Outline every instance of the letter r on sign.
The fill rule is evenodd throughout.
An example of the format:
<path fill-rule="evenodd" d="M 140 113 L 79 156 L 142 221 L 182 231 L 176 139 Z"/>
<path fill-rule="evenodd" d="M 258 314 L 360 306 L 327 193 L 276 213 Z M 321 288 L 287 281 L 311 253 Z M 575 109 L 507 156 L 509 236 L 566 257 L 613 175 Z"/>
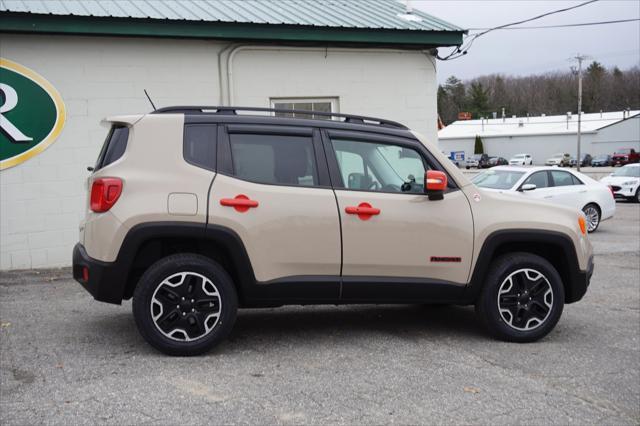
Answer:
<path fill-rule="evenodd" d="M 24 134 L 7 119 L 5 118 L 3 114 L 15 108 L 18 102 L 18 96 L 16 91 L 11 87 L 5 84 L 0 84 L 0 92 L 2 92 L 4 98 L 4 102 L 0 107 L 0 128 L 15 142 L 28 142 L 33 140 L 33 138 L 29 137 Z"/>

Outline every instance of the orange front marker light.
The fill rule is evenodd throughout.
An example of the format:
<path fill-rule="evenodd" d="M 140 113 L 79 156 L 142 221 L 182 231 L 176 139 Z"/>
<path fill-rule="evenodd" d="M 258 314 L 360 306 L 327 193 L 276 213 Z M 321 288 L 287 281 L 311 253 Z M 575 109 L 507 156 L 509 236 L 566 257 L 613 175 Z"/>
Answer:
<path fill-rule="evenodd" d="M 587 233 L 586 221 L 584 217 L 585 216 L 579 216 L 578 221 L 579 226 L 581 231 L 583 235 L 586 235 Z"/>

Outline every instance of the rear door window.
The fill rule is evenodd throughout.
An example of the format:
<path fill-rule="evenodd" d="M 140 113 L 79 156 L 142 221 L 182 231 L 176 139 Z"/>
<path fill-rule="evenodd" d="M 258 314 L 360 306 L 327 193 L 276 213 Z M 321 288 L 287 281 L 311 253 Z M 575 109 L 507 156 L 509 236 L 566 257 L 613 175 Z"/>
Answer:
<path fill-rule="evenodd" d="M 312 139 L 310 136 L 285 135 L 269 134 L 247 134 L 235 133 L 229 135 L 229 138 L 234 175 L 241 179 L 259 183 L 298 186 L 318 186 L 318 174 Z"/>
<path fill-rule="evenodd" d="M 112 163 L 121 158 L 125 151 L 129 136 L 129 128 L 125 126 L 113 126 L 110 130 L 104 143 L 94 168 L 96 171 Z"/>

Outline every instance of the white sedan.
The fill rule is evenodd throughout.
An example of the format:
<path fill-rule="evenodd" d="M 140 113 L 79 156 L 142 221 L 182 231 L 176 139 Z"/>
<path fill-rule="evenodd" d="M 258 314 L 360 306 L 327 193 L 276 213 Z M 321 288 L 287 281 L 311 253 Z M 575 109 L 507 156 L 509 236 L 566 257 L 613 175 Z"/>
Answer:
<path fill-rule="evenodd" d="M 611 187 L 615 197 L 640 203 L 640 163 L 628 164 L 618 169 L 608 176 L 601 179 L 600 182 Z"/>
<path fill-rule="evenodd" d="M 531 154 L 521 153 L 523 154 L 517 154 L 511 158 L 509 160 L 509 165 L 532 165 L 533 163 L 533 159 Z"/>
<path fill-rule="evenodd" d="M 586 214 L 588 232 L 594 232 L 598 227 L 601 221 L 611 218 L 615 212 L 615 201 L 611 189 L 606 185 L 576 171 L 561 169 L 557 167 L 528 167 L 498 166 L 478 174 L 472 180 L 476 186 L 488 190 L 514 194 L 519 196 L 547 201 L 576 208 L 581 210 Z"/>

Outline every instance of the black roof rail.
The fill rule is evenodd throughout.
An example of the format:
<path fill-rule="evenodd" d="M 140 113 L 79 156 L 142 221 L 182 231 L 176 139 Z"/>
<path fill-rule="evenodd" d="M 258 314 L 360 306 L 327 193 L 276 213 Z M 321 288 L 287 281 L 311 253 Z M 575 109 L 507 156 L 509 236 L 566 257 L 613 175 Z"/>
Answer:
<path fill-rule="evenodd" d="M 311 116 L 306 118 L 311 118 L 314 116 L 332 117 L 344 118 L 343 122 L 357 124 L 371 124 L 408 130 L 406 126 L 394 121 L 371 117 L 348 114 L 335 113 L 315 111 L 257 107 L 242 107 L 220 106 L 171 106 L 155 110 L 151 114 L 173 113 L 196 114 L 209 114 L 232 115 L 237 115 L 237 111 L 245 111 L 264 112 L 305 114 Z"/>

